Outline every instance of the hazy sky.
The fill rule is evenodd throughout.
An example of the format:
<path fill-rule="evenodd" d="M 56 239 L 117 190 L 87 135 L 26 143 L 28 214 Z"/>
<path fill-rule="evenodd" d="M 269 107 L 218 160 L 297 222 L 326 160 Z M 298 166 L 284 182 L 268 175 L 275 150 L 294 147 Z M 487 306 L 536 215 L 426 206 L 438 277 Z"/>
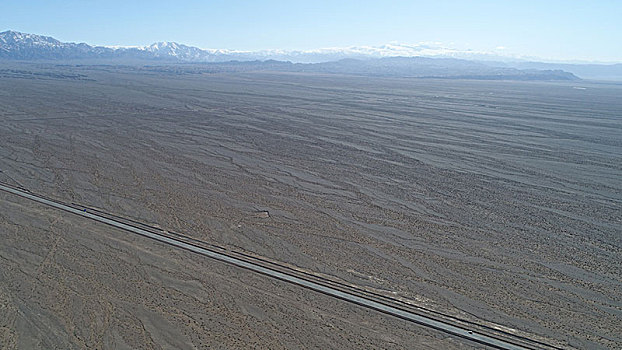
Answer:
<path fill-rule="evenodd" d="M 174 41 L 203 48 L 223 48 L 245 50 L 270 49 L 304 49 L 367 45 L 376 46 L 392 42 L 405 43 L 440 42 L 449 47 L 487 51 L 500 47 L 509 53 L 553 59 L 613 61 L 622 62 L 622 1 L 613 0 L 489 1 L 478 0 L 468 1 L 337 1 L 279 1 L 194 1 L 126 0 L 122 1 L 68 0 L 57 1 L 49 0 L 0 0 L 0 32 L 8 29 L 52 36 L 62 41 L 85 42 L 98 45 L 147 45 L 157 41 Z"/>

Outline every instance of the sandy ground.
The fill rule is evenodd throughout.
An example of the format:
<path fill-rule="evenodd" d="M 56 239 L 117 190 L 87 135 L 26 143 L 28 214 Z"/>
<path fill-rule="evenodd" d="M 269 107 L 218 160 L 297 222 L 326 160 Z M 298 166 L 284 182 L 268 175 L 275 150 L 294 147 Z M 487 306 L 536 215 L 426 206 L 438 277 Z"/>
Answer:
<path fill-rule="evenodd" d="M 73 69 L 91 80 L 2 78 L 0 82 L 0 178 L 64 200 L 86 203 L 232 247 L 242 249 L 405 297 L 431 308 L 484 322 L 496 323 L 575 348 L 615 348 L 621 346 L 622 284 L 621 258 L 622 190 L 622 86 L 593 83 L 536 83 L 418 80 L 279 74 L 166 74 L 83 67 Z M 256 215 L 257 210 L 268 210 L 270 218 Z"/>

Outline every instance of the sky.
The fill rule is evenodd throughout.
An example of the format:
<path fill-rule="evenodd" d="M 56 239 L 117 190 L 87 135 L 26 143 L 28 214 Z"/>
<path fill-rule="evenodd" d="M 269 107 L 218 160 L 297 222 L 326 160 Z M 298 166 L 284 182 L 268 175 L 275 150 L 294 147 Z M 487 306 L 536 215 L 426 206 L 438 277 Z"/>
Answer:
<path fill-rule="evenodd" d="M 622 62 L 622 1 L 614 0 L 534 0 L 410 1 L 328 1 L 320 0 L 310 1 L 280 0 L 260 1 L 211 1 L 111 0 L 107 1 L 85 0 L 0 0 L 0 31 L 11 30 L 51 36 L 62 41 L 88 43 L 94 45 L 142 46 L 161 41 L 173 41 L 202 48 L 245 50 L 280 49 L 289 50 L 304 50 L 331 47 L 366 46 L 378 46 L 389 43 L 413 44 L 423 42 L 437 42 L 447 47 L 489 52 L 493 51 L 516 55 L 554 60 L 614 62 Z"/>

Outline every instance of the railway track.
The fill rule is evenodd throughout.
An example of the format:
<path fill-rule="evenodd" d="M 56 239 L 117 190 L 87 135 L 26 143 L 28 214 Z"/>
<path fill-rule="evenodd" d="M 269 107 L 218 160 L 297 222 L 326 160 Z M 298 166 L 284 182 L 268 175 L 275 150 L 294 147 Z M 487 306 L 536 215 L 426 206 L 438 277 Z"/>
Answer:
<path fill-rule="evenodd" d="M 179 233 L 173 232 L 128 218 L 106 212 L 99 209 L 74 203 L 66 203 L 41 195 L 33 193 L 27 189 L 0 182 L 0 190 L 58 209 L 87 218 L 167 244 L 224 262 L 312 290 L 352 303 L 406 320 L 433 329 L 494 348 L 515 350 L 522 349 L 562 349 L 556 346 L 531 338 L 492 327 L 441 313 L 412 304 L 405 300 L 389 296 L 326 276 L 308 271 L 276 261 L 244 252 L 232 250 Z"/>

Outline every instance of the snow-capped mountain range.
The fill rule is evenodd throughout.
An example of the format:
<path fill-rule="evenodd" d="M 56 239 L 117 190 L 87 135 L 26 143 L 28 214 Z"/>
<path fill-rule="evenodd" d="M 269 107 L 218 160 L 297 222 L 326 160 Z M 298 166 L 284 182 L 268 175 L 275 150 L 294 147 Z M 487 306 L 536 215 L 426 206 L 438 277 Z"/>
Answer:
<path fill-rule="evenodd" d="M 460 50 L 444 47 L 437 44 L 425 43 L 412 45 L 396 44 L 390 44 L 377 47 L 367 46 L 339 48 L 327 48 L 312 50 L 272 50 L 250 51 L 207 49 L 202 49 L 173 42 L 159 42 L 145 47 L 116 47 L 92 46 L 85 43 L 65 43 L 51 37 L 10 31 L 0 32 L 0 58 L 21 60 L 44 59 L 54 60 L 59 59 L 118 58 L 151 59 L 190 62 L 219 62 L 235 60 L 275 60 L 305 63 L 313 63 L 333 61 L 342 59 L 351 58 L 413 57 L 436 57 L 472 59 L 492 59 L 509 58 L 495 53 L 480 52 L 469 50 Z"/>
<path fill-rule="evenodd" d="M 60 59 L 83 58 L 92 58 L 107 53 L 111 50 L 103 47 L 93 47 L 84 43 L 63 43 L 51 37 L 23 33 L 12 31 L 0 32 L 0 58 L 24 60 L 33 59 Z"/>
<path fill-rule="evenodd" d="M 459 66 L 468 76 L 475 70 L 479 75 L 488 66 L 488 73 L 496 74 L 510 70 L 562 70 L 584 78 L 622 81 L 622 64 L 582 64 L 542 63 L 535 59 L 508 55 L 502 48 L 491 52 L 458 49 L 446 47 L 437 43 L 424 43 L 409 45 L 393 43 L 381 46 L 361 46 L 341 48 L 327 48 L 312 50 L 272 50 L 248 51 L 213 49 L 203 49 L 172 42 L 160 42 L 147 46 L 126 47 L 94 46 L 84 43 L 66 43 L 48 36 L 9 31 L 0 32 L 0 61 L 15 60 L 68 61 L 68 60 L 111 63 L 124 63 L 154 61 L 166 63 L 185 62 L 201 63 L 207 62 L 254 61 L 287 61 L 299 64 L 317 64 L 313 67 L 294 67 L 299 70 L 327 70 L 350 71 L 355 68 L 360 72 L 394 70 L 398 64 L 410 74 L 417 68 L 417 75 L 438 71 L 422 68 L 436 66 L 454 69 Z M 330 63 L 349 59 L 361 60 L 370 62 L 341 62 L 338 66 Z M 435 59 L 435 62 L 418 60 L 417 58 Z M 411 58 L 406 61 L 395 60 L 399 58 Z M 465 71 L 465 64 L 469 66 L 470 71 Z"/>

